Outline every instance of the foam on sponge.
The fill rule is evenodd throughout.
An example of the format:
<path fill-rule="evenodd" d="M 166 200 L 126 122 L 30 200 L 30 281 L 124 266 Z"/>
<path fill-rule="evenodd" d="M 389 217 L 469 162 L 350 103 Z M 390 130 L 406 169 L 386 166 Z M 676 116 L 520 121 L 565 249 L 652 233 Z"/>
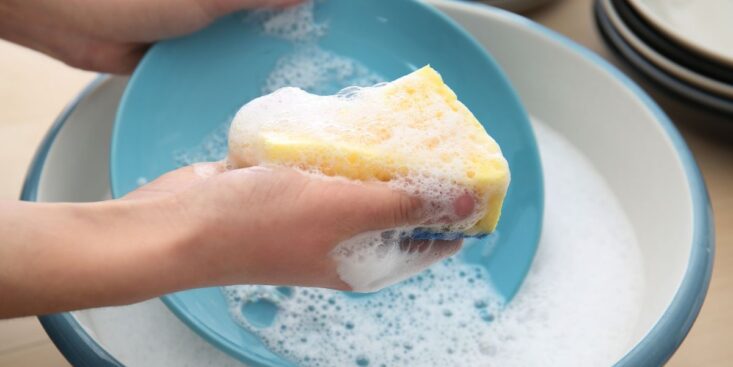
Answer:
<path fill-rule="evenodd" d="M 497 144 L 468 109 L 461 103 L 435 70 L 427 66 L 392 82 L 367 88 L 350 87 L 333 96 L 318 96 L 296 88 L 286 87 L 252 101 L 240 109 L 231 125 L 229 135 L 229 163 L 236 168 L 258 165 L 274 165 L 287 166 L 328 176 L 339 176 L 361 181 L 382 181 L 411 194 L 423 197 L 430 203 L 449 202 L 468 191 L 477 203 L 474 215 L 450 226 L 433 225 L 427 229 L 437 232 L 458 232 L 467 236 L 486 234 L 495 229 L 510 177 L 508 166 Z"/>

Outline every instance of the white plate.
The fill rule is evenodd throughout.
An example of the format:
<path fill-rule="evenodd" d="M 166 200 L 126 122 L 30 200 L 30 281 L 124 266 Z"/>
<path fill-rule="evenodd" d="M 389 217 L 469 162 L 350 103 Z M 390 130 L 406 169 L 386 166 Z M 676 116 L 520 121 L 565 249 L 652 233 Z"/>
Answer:
<path fill-rule="evenodd" d="M 627 0 L 649 23 L 677 42 L 709 58 L 733 67 L 733 1 L 727 0 Z"/>
<path fill-rule="evenodd" d="M 641 55 L 659 68 L 685 82 L 702 89 L 717 95 L 733 99 L 733 85 L 719 81 L 696 72 L 676 63 L 657 52 L 634 34 L 632 30 L 628 28 L 613 6 L 611 0 L 601 0 L 601 4 L 614 27 L 623 38 L 630 45 Z M 733 13 L 731 13 L 731 21 L 733 25 Z M 733 32 L 730 37 L 733 39 Z"/>

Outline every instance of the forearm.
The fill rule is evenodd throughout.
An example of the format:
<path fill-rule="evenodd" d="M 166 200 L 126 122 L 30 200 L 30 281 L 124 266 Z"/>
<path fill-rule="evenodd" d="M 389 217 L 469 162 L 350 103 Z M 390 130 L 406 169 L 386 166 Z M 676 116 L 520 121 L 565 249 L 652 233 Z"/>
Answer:
<path fill-rule="evenodd" d="M 196 280 L 191 271 L 186 271 L 186 260 L 179 250 L 183 241 L 189 240 L 190 226 L 183 223 L 178 226 L 161 200 L 117 201 L 86 204 L 47 204 L 16 202 L 0 202 L 0 310 L 0 318 L 49 313 L 95 306 L 126 304 L 196 285 Z"/>
<path fill-rule="evenodd" d="M 53 13 L 52 9 L 44 10 L 41 3 L 37 1 L 11 0 L 0 0 L 0 38 L 44 53 L 63 60 L 68 59 L 70 53 L 64 45 L 69 43 L 73 45 L 78 43 L 79 34 L 63 24 L 61 15 Z"/>

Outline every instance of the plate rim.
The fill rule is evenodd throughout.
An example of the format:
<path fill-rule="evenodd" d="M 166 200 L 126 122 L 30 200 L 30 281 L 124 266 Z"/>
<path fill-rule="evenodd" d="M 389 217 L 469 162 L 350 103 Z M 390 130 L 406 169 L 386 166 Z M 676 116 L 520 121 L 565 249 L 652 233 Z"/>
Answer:
<path fill-rule="evenodd" d="M 623 21 L 626 26 L 642 41 L 657 52 L 676 63 L 701 74 L 725 83 L 733 83 L 733 68 L 714 59 L 702 57 L 693 50 L 688 49 L 674 40 L 661 33 L 652 25 L 647 22 L 642 15 L 638 14 L 637 10 L 624 0 L 611 0 L 614 10 Z"/>
<path fill-rule="evenodd" d="M 631 65 L 633 69 L 654 83 L 662 86 L 665 92 L 671 93 L 675 96 L 715 113 L 733 115 L 733 101 L 706 92 L 677 79 L 658 68 L 639 54 L 629 45 L 612 25 L 601 3 L 602 0 L 596 0 L 593 7 L 596 20 L 596 25 L 607 44 L 611 46 L 610 48 L 618 54 L 622 60 Z"/>
<path fill-rule="evenodd" d="M 611 0 L 601 0 L 607 16 L 620 36 L 641 55 L 661 69 L 674 76 L 682 80 L 706 91 L 724 98 L 733 99 L 733 85 L 724 82 L 708 76 L 686 66 L 678 63 L 658 52 L 652 47 L 643 41 L 631 30 L 617 10 Z"/>
<path fill-rule="evenodd" d="M 657 30 L 684 46 L 698 54 L 729 66 L 733 68 L 733 54 L 729 55 L 719 53 L 712 49 L 695 42 L 695 40 L 681 33 L 676 31 L 672 25 L 667 23 L 664 18 L 657 15 L 644 1 L 638 0 L 625 0 L 648 22 Z"/>

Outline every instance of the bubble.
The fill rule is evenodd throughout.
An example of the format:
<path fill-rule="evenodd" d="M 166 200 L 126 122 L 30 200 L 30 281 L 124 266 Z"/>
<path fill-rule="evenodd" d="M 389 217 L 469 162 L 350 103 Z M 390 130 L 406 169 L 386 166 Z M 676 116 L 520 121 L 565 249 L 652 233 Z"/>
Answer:
<path fill-rule="evenodd" d="M 197 146 L 181 151 L 174 153 L 174 161 L 180 166 L 184 166 L 202 162 L 221 161 L 227 157 L 228 149 L 228 134 L 230 119 L 223 122 L 203 139 Z"/>
<path fill-rule="evenodd" d="M 271 301 L 264 299 L 259 299 L 255 300 L 247 300 L 241 308 L 241 314 L 253 326 L 262 328 L 265 327 L 269 327 L 274 321 L 277 311 L 277 305 Z"/>
<path fill-rule="evenodd" d="M 328 22 L 324 21 L 317 21 L 315 17 L 314 8 L 317 5 L 312 1 L 306 1 L 301 4 L 284 9 L 276 10 L 267 9 L 250 12 L 246 17 L 245 21 L 260 27 L 263 33 L 275 37 L 296 43 L 312 42 L 325 35 L 328 28 Z"/>
<path fill-rule="evenodd" d="M 287 297 L 289 297 L 293 295 L 293 291 L 292 287 L 286 287 L 282 286 L 280 287 L 276 287 L 276 290 L 283 295 Z"/>
<path fill-rule="evenodd" d="M 382 76 L 371 71 L 357 61 L 323 49 L 316 45 L 298 45 L 293 52 L 282 57 L 276 62 L 275 67 L 266 78 L 262 91 L 263 94 L 268 94 L 285 87 L 297 86 L 302 89 L 318 95 L 330 94 L 338 91 L 345 86 L 370 86 L 385 79 Z M 358 91 L 355 87 L 351 87 L 352 97 Z M 350 95 L 338 95 L 339 98 L 347 99 Z"/>

